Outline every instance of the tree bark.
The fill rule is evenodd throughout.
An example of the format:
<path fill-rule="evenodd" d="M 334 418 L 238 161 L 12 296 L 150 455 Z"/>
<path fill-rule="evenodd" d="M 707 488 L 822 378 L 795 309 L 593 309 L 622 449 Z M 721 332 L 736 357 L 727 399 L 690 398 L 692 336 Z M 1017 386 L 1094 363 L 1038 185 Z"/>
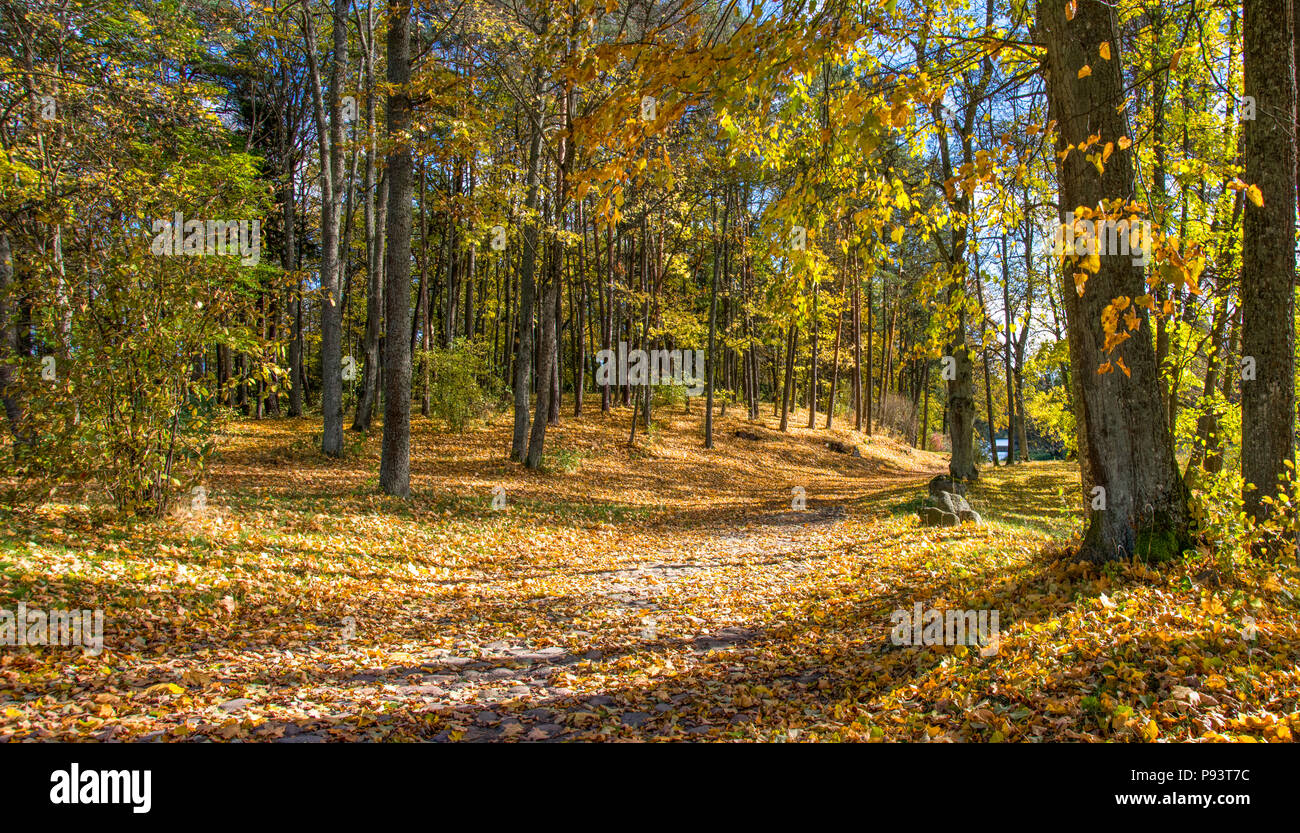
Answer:
<path fill-rule="evenodd" d="M 0 232 L 0 396 L 14 441 L 14 453 L 17 458 L 20 446 L 26 442 L 22 432 L 22 406 L 10 360 L 19 355 L 18 330 L 12 325 L 9 307 L 9 296 L 14 285 L 10 238 L 7 233 Z"/>
<path fill-rule="evenodd" d="M 403 336 L 410 313 L 411 205 L 413 168 L 409 132 L 411 124 L 412 107 L 407 88 L 410 78 L 409 22 L 411 7 L 410 0 L 389 0 L 387 48 L 388 62 L 387 130 L 390 147 L 386 159 L 386 175 L 389 181 L 385 276 L 385 316 L 389 331 L 384 343 L 385 386 L 382 452 L 379 479 L 382 492 L 401 497 L 409 497 L 410 459 L 411 354 L 409 342 Z"/>
<path fill-rule="evenodd" d="M 1187 494 L 1177 470 L 1172 439 L 1165 418 L 1149 322 L 1145 320 L 1109 357 L 1113 364 L 1121 358 L 1130 371 L 1098 372 L 1106 351 L 1102 312 L 1116 297 L 1138 298 L 1147 290 L 1142 271 L 1128 254 L 1101 255 L 1097 273 L 1089 275 L 1082 294 L 1073 290 L 1075 268 L 1066 260 L 1065 292 L 1072 370 L 1081 400 L 1077 406 L 1085 483 L 1090 472 L 1104 492 L 1085 495 L 1091 512 L 1080 555 L 1098 562 L 1128 557 L 1159 558 L 1178 554 L 1187 540 Z M 1074 20 L 1066 22 L 1066 0 L 1041 0 L 1037 13 L 1040 41 L 1045 43 L 1049 115 L 1058 122 L 1057 152 L 1065 157 L 1059 164 L 1061 213 L 1135 198 L 1131 150 L 1115 151 L 1100 175 L 1083 153 L 1064 151 L 1098 133 L 1102 142 L 1117 142 L 1130 133 L 1123 105 L 1125 97 L 1119 54 L 1109 61 L 1095 60 L 1102 43 L 1109 42 L 1113 51 L 1121 43 L 1112 7 L 1097 0 L 1079 0 Z M 1081 79 L 1077 76 L 1084 65 L 1092 65 L 1092 73 Z"/>
<path fill-rule="evenodd" d="M 716 355 L 716 333 L 720 244 L 719 239 L 715 237 L 713 249 L 713 257 L 709 312 L 709 322 L 706 373 L 705 440 L 705 448 L 713 449 L 713 417 Z M 723 214 L 723 230 L 721 234 L 726 235 L 726 229 L 728 202 Z"/>
<path fill-rule="evenodd" d="M 334 0 L 332 17 L 333 39 L 328 87 L 328 103 L 324 99 L 315 51 L 314 34 L 310 11 L 305 11 L 303 16 L 307 55 L 315 105 L 321 170 L 321 237 L 322 247 L 320 277 L 322 291 L 321 310 L 321 367 L 322 379 L 321 400 L 323 416 L 322 451 L 326 456 L 339 457 L 343 449 L 343 415 L 341 281 L 339 238 L 342 204 L 344 167 L 341 89 L 347 55 L 347 11 L 350 0 Z"/>
<path fill-rule="evenodd" d="M 1242 309 L 1241 350 L 1243 361 L 1253 360 L 1256 377 L 1242 376 L 1242 463 L 1244 507 L 1250 516 L 1262 522 L 1275 512 L 1263 499 L 1277 494 L 1288 463 L 1294 463 L 1294 284 L 1295 270 L 1296 102 L 1293 49 L 1293 18 L 1290 0 L 1244 0 L 1244 94 L 1255 97 L 1257 118 L 1243 125 L 1244 180 L 1262 191 L 1263 205 L 1246 204 L 1243 219 Z"/>
<path fill-rule="evenodd" d="M 784 432 L 788 430 L 789 420 L 789 413 L 791 408 L 793 395 L 793 378 L 794 356 L 797 340 L 795 323 L 792 321 L 789 326 L 786 348 L 784 384 L 782 394 L 780 430 Z"/>
<path fill-rule="evenodd" d="M 807 427 L 811 429 L 816 427 L 816 418 L 818 375 L 818 337 L 819 333 L 818 308 L 818 283 L 814 278 L 813 285 L 813 292 L 811 338 L 809 370 L 809 383 L 808 405 L 809 411 Z"/>
<path fill-rule="evenodd" d="M 383 330 L 384 296 L 383 264 L 388 178 L 384 176 L 385 192 L 381 198 L 384 205 L 376 218 L 376 194 L 377 176 L 375 160 L 378 150 L 378 132 L 375 102 L 374 78 L 376 50 L 373 39 L 373 27 L 368 27 L 370 31 L 367 48 L 363 53 L 367 91 L 366 115 L 368 127 L 369 146 L 366 155 L 364 178 L 365 196 L 363 210 L 365 226 L 368 276 L 362 388 L 352 426 L 354 431 L 365 431 L 369 429 L 378 398 L 380 341 Z M 371 13 L 367 10 L 367 21 Z"/>
<path fill-rule="evenodd" d="M 528 213 L 525 224 L 521 257 L 516 359 L 513 392 L 515 418 L 512 439 L 512 457 L 526 464 L 530 416 L 529 412 L 533 352 L 535 289 L 534 280 L 538 234 L 536 212 L 539 202 L 540 179 L 539 174 L 540 151 L 543 138 L 541 121 L 542 111 L 541 97 L 539 92 L 534 117 L 530 119 L 530 141 L 527 168 L 527 187 L 526 206 Z M 534 77 L 534 89 L 541 91 L 541 71 Z M 548 313 L 543 306 L 543 316 Z"/>
<path fill-rule="evenodd" d="M 834 355 L 831 372 L 831 377 L 826 422 L 826 426 L 828 430 L 832 428 L 835 409 L 841 346 L 843 331 L 843 311 L 841 307 L 837 314 L 837 325 Z M 847 269 L 847 262 L 842 263 L 844 270 L 841 274 L 841 283 L 839 295 L 840 301 L 843 301 Z"/>

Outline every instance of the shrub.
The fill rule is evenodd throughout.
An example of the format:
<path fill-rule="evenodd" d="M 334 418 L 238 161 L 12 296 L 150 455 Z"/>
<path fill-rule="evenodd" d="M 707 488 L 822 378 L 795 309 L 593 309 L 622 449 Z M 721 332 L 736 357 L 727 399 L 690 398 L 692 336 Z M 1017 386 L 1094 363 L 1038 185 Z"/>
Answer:
<path fill-rule="evenodd" d="M 914 437 L 917 429 L 917 414 L 912 402 L 908 397 L 894 392 L 890 392 L 885 395 L 877 420 L 878 424 L 891 432 L 896 436 L 905 438 Z"/>
<path fill-rule="evenodd" d="M 241 263 L 238 255 L 183 257 L 156 254 L 150 245 L 158 230 L 153 218 L 171 218 L 178 208 L 192 218 L 198 204 L 207 217 L 255 219 L 263 211 L 266 194 L 253 158 L 215 145 L 204 135 L 181 131 L 158 145 L 133 143 L 121 149 L 119 161 L 127 168 L 103 200 L 70 217 L 63 233 L 68 242 L 58 263 L 38 234 L 13 237 L 13 282 L 0 296 L 0 306 L 15 327 L 19 309 L 26 309 L 17 352 L 0 348 L 0 358 L 14 378 L 6 395 L 18 404 L 18 419 L 0 452 L 0 474 L 16 486 L 9 494 L 14 501 L 39 502 L 65 486 L 81 492 L 95 489 L 123 513 L 163 515 L 176 493 L 197 483 L 214 448 L 214 431 L 222 416 L 208 358 L 216 344 L 251 357 L 250 374 L 275 386 L 277 373 L 253 327 L 259 298 L 278 289 L 279 268 Z M 155 167 L 165 168 L 167 175 L 142 173 Z"/>
<path fill-rule="evenodd" d="M 454 430 L 462 430 L 471 419 L 480 419 L 501 409 L 507 401 L 507 391 L 504 384 L 492 370 L 490 360 L 491 344 L 484 340 L 459 338 L 448 348 L 437 347 L 416 352 L 416 365 L 418 372 L 427 382 L 431 416 L 441 419 Z"/>

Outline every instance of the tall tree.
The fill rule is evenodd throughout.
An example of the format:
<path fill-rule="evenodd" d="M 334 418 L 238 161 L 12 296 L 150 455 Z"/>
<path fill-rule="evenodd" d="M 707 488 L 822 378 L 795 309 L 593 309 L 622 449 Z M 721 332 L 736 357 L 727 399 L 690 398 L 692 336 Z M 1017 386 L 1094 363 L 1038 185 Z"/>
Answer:
<path fill-rule="evenodd" d="M 1255 97 L 1257 118 L 1246 122 L 1243 131 L 1244 179 L 1262 193 L 1262 205 L 1251 199 L 1244 212 L 1241 285 L 1242 321 L 1241 354 L 1248 371 L 1253 364 L 1254 376 L 1242 374 L 1242 468 L 1245 510 L 1259 521 L 1273 514 L 1264 499 L 1276 494 L 1287 463 L 1294 463 L 1295 396 L 1294 387 L 1294 321 L 1296 170 L 1296 98 L 1293 50 L 1293 12 L 1291 0 L 1244 0 L 1244 83 L 1246 95 Z"/>
<path fill-rule="evenodd" d="M 526 196 L 523 243 L 520 255 L 516 363 L 513 383 L 514 423 L 511 452 L 513 457 L 522 463 L 526 462 L 529 438 L 530 416 L 529 411 L 534 345 L 535 274 L 539 233 L 537 213 L 540 195 L 540 161 L 543 138 L 544 103 L 542 86 L 543 73 L 540 63 L 533 77 L 533 105 L 528 115 L 529 146 L 526 179 Z M 541 29 L 546 30 L 545 19 Z"/>
<path fill-rule="evenodd" d="M 364 25 L 359 26 L 362 44 L 363 75 L 366 87 L 367 146 L 365 159 L 363 212 L 365 228 L 368 282 L 366 300 L 366 318 L 363 349 L 364 353 L 362 388 L 352 426 L 353 430 L 364 431 L 369 429 L 378 398 L 381 336 L 383 329 L 384 297 L 384 234 L 386 223 L 387 193 L 380 194 L 380 207 L 376 208 L 377 155 L 379 151 L 375 85 L 374 80 L 377 51 L 375 40 L 373 4 L 368 4 L 364 18 Z M 389 179 L 384 177 L 385 193 Z"/>
<path fill-rule="evenodd" d="M 389 336 L 384 340 L 385 392 L 380 487 L 385 493 L 406 498 L 409 494 L 410 459 L 411 355 L 409 341 L 403 336 L 410 316 L 410 289 L 412 174 L 411 136 L 412 108 L 409 91 L 410 73 L 409 23 L 411 8 L 410 0 L 389 0 L 387 47 L 387 134 L 386 175 L 389 181 L 387 225 L 387 255 L 385 267 L 385 315 Z"/>
<path fill-rule="evenodd" d="M 1159 557 L 1178 553 L 1186 539 L 1188 522 L 1187 495 L 1176 466 L 1173 443 L 1162 404 L 1149 320 L 1137 315 L 1132 335 L 1114 348 L 1111 372 L 1102 363 L 1108 352 L 1103 315 L 1115 298 L 1137 299 L 1145 293 L 1144 273 L 1128 254 L 1111 253 L 1085 266 L 1066 257 L 1067 288 L 1086 279 L 1081 292 L 1065 291 L 1072 371 L 1082 397 L 1077 407 L 1078 428 L 1087 441 L 1080 444 L 1081 465 L 1091 512 L 1080 554 L 1092 560 L 1103 561 L 1132 556 Z M 1089 207 L 1130 203 L 1135 192 L 1132 153 L 1122 148 L 1130 134 L 1118 46 L 1120 41 L 1113 7 L 1098 0 L 1041 0 L 1036 13 L 1040 39 L 1046 46 L 1045 71 L 1051 117 L 1056 121 L 1061 215 L 1080 213 Z M 1094 135 L 1118 148 L 1099 170 L 1077 147 Z M 1102 59 L 1104 44 L 1112 59 Z"/>
<path fill-rule="evenodd" d="M 343 448 L 342 310 L 342 262 L 339 241 L 344 187 L 344 122 L 341 89 L 347 57 L 348 28 L 347 15 L 350 0 L 334 0 L 332 18 L 332 42 L 327 94 L 323 88 L 316 52 L 315 27 L 310 3 L 305 3 L 302 15 L 306 52 L 313 95 L 321 172 L 321 371 L 322 379 L 321 398 L 323 417 L 322 452 L 329 456 L 341 456 Z"/>

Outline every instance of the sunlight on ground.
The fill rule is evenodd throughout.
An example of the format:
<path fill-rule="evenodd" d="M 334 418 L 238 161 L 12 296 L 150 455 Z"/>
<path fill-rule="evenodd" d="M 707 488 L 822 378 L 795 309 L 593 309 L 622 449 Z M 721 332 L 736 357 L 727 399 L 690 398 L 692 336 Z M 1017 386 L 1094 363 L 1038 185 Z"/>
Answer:
<path fill-rule="evenodd" d="M 946 457 L 848 431 L 796 428 L 787 435 L 733 417 L 717 420 L 717 448 L 702 450 L 698 403 L 690 416 L 659 409 L 657 430 L 628 449 L 629 410 L 602 417 L 598 412 L 548 430 L 548 471 L 531 473 L 505 459 L 509 417 L 457 434 L 414 420 L 411 502 L 376 495 L 377 430 L 337 463 L 315 453 L 315 420 L 236 422 L 208 482 L 208 511 L 132 527 L 85 506 L 51 505 L 32 515 L 6 515 L 0 546 L 0 596 L 48 608 L 104 607 L 107 649 L 98 658 L 48 647 L 0 654 L 0 737 L 27 738 L 519 739 L 630 738 L 898 739 L 971 740 L 1222 738 L 1287 739 L 1296 725 L 1297 623 L 1294 575 L 1276 569 L 1220 571 L 1209 553 L 1166 566 L 1089 567 L 1062 558 L 1080 527 L 1077 468 L 1053 462 L 986 470 L 970 497 L 985 526 L 924 530 L 914 517 L 929 477 L 946 469 Z M 939 609 L 997 609 L 1003 638 L 992 657 L 963 646 L 899 647 L 889 641 L 891 612 L 918 604 Z M 861 443 L 861 459 L 828 450 L 829 438 Z M 806 490 L 807 511 L 791 511 L 793 487 Z M 506 509 L 491 509 L 493 487 L 505 487 Z M 1246 614 L 1259 630 L 1253 642 L 1241 637 Z M 764 437 L 756 442 L 733 435 L 742 426 Z"/>

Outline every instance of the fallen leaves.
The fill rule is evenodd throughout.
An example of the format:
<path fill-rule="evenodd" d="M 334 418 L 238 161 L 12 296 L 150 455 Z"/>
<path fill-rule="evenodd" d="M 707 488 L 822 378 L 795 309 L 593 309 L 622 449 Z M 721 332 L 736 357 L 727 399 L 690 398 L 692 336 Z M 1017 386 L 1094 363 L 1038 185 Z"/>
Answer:
<path fill-rule="evenodd" d="M 826 431 L 774 432 L 763 444 L 724 441 L 702 462 L 695 415 L 670 415 L 643 457 L 626 453 L 619 416 L 566 421 L 555 433 L 556 443 L 590 450 L 580 473 L 531 474 L 499 460 L 509 430 L 505 423 L 446 437 L 417 422 L 412 503 L 379 498 L 365 484 L 373 461 L 284 460 L 280 451 L 307 423 L 242 424 L 214 470 L 209 514 L 170 525 L 117 526 L 83 507 L 55 506 L 0 540 L 4 591 L 33 605 L 106 608 L 106 650 L 97 658 L 57 647 L 0 652 L 0 737 L 19 739 L 315 740 L 400 739 L 552 741 L 585 738 L 990 741 L 1061 740 L 1291 740 L 1299 656 L 1294 574 L 1247 570 L 1209 588 L 1199 578 L 1213 562 L 1208 555 L 1160 567 L 1136 564 L 1105 572 L 1059 558 L 1079 522 L 1062 508 L 1054 484 L 1075 476 L 1067 464 L 1035 464 L 990 472 L 971 496 L 988 523 L 981 528 L 920 529 L 907 505 L 944 459 L 887 440 L 845 435 L 865 450 L 859 461 L 825 451 Z M 959 646 L 899 647 L 888 644 L 889 612 L 919 601 L 955 608 L 1000 610 L 1002 627 L 996 653 Z M 811 512 L 789 512 L 790 485 L 804 485 Z M 1258 642 L 1243 642 L 1240 619 L 1246 609 L 1258 624 Z M 510 495 L 506 511 L 488 507 L 495 484 Z M 721 418 L 720 437 L 743 423 Z"/>

